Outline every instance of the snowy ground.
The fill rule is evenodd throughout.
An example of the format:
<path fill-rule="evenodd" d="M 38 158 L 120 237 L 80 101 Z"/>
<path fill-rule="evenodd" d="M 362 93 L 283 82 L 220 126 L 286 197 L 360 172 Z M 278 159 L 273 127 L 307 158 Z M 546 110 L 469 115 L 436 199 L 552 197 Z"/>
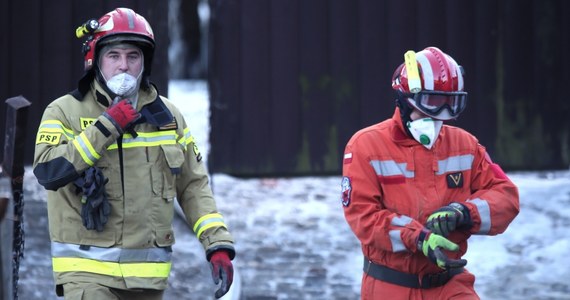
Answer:
<path fill-rule="evenodd" d="M 212 181 L 217 202 L 236 240 L 237 256 L 235 264 L 242 281 L 242 299 L 252 300 L 359 299 L 362 258 L 359 245 L 344 220 L 339 198 L 340 188 L 340 176 L 324 177 L 239 179 L 222 174 L 213 174 Z M 521 212 L 505 233 L 495 237 L 475 236 L 471 238 L 467 255 L 469 270 L 477 276 L 476 288 L 482 299 L 570 299 L 570 184 L 570 171 L 524 172 L 508 174 L 519 187 L 521 198 Z M 26 256 L 21 269 L 20 299 L 58 299 L 53 296 L 45 212 L 44 193 L 28 170 L 26 180 Z M 176 219 L 175 226 L 177 237 L 170 287 L 164 299 L 212 299 L 214 288 L 200 246 L 182 220 Z M 202 152 L 207 153 L 209 149 L 208 138 L 209 131 L 207 90 L 204 82 L 172 81 L 169 98 L 182 110 Z"/>

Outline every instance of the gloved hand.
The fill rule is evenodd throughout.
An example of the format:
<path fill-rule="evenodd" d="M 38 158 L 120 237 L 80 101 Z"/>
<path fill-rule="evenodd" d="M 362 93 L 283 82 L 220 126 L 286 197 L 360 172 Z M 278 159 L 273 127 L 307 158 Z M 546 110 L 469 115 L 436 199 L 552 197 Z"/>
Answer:
<path fill-rule="evenodd" d="M 210 261 L 212 272 L 213 281 L 216 285 L 221 282 L 220 288 L 216 292 L 214 297 L 219 298 L 226 294 L 229 290 L 233 281 L 233 266 L 228 254 L 227 251 L 221 250 L 216 250 L 211 256 Z"/>
<path fill-rule="evenodd" d="M 129 100 L 122 100 L 117 103 L 109 107 L 103 114 L 104 116 L 112 122 L 120 133 L 122 133 L 126 130 L 137 120 L 141 117 L 141 114 L 134 108 Z"/>
<path fill-rule="evenodd" d="M 106 195 L 104 187 L 108 180 L 108 179 L 104 177 L 101 170 L 95 167 L 91 167 L 86 170 L 81 177 L 76 180 L 75 184 L 83 193 L 81 201 L 82 203 L 81 215 L 83 224 L 86 229 L 91 230 L 95 229 L 100 233 L 103 229 L 104 225 L 107 223 L 110 212 L 110 205 Z"/>
<path fill-rule="evenodd" d="M 421 251 L 428 259 L 439 267 L 443 269 L 458 268 L 463 267 L 467 264 L 467 260 L 463 259 L 450 259 L 442 250 L 444 249 L 452 251 L 457 251 L 460 247 L 456 244 L 441 236 L 423 229 L 418 238 L 417 245 L 417 249 Z"/>
<path fill-rule="evenodd" d="M 469 228 L 472 225 L 470 215 L 468 210 L 463 204 L 453 202 L 446 206 L 440 208 L 434 212 L 428 217 L 426 227 L 431 231 L 439 235 L 448 236 L 450 232 L 458 228 L 463 227 Z"/>

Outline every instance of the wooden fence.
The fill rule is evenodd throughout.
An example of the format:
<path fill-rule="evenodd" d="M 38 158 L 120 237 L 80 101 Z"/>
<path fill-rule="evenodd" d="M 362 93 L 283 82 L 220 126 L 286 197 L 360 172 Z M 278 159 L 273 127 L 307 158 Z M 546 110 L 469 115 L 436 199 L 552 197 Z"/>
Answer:
<path fill-rule="evenodd" d="M 477 136 L 493 157 L 507 169 L 567 168 L 570 164 L 570 104 L 563 88 L 569 83 L 570 2 L 559 0 L 480 0 L 474 1 L 426 0 L 310 0 L 211 0 L 210 50 L 211 140 L 210 170 L 241 176 L 272 176 L 340 174 L 343 149 L 350 136 L 359 129 L 390 117 L 394 108 L 394 94 L 389 83 L 394 70 L 403 60 L 403 53 L 410 49 L 418 51 L 428 46 L 437 46 L 455 58 L 466 70 L 466 88 L 469 93 L 468 108 L 454 125 L 465 128 Z"/>

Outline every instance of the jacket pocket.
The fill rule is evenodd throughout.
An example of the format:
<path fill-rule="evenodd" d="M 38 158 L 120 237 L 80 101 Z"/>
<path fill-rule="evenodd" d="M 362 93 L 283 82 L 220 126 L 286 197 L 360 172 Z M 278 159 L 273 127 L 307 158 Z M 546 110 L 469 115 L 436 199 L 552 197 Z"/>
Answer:
<path fill-rule="evenodd" d="M 184 154 L 181 148 L 177 145 L 160 145 L 163 152 L 166 163 L 167 170 L 163 170 L 163 179 L 162 196 L 165 200 L 170 201 L 176 196 L 176 176 L 180 173 L 182 165 L 185 159 Z"/>
<path fill-rule="evenodd" d="M 155 234 L 156 232 L 156 240 L 155 242 L 158 247 L 167 247 L 172 246 L 175 242 L 174 232 L 173 232 L 172 228 L 158 228 L 160 229 L 156 229 Z"/>

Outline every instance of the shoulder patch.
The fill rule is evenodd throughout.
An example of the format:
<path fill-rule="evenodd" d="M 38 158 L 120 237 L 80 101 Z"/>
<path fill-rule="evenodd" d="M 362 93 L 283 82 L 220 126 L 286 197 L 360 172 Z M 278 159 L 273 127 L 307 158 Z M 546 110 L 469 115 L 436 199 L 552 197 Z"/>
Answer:
<path fill-rule="evenodd" d="M 36 139 L 36 144 L 43 144 L 58 145 L 61 139 L 61 133 L 57 133 L 39 132 Z"/>
<path fill-rule="evenodd" d="M 202 157 L 197 145 L 195 144 L 197 143 L 193 142 L 193 150 L 197 160 L 197 162 L 200 162 L 202 159 Z"/>
<path fill-rule="evenodd" d="M 94 123 L 97 119 L 95 118 L 85 118 L 81 117 L 80 120 L 80 128 L 83 130 L 90 125 Z"/>
<path fill-rule="evenodd" d="M 447 175 L 447 184 L 448 188 L 459 188 L 463 187 L 463 176 L 462 172 L 457 172 L 455 173 L 451 173 Z"/>
<path fill-rule="evenodd" d="M 351 185 L 351 181 L 349 177 L 344 176 L 342 179 L 341 186 L 341 201 L 343 205 L 343 206 L 348 207 L 350 203 L 351 199 L 351 192 L 352 188 Z"/>
<path fill-rule="evenodd" d="M 343 164 L 348 164 L 352 162 L 353 155 L 351 151 L 350 153 L 345 153 L 343 159 Z"/>

